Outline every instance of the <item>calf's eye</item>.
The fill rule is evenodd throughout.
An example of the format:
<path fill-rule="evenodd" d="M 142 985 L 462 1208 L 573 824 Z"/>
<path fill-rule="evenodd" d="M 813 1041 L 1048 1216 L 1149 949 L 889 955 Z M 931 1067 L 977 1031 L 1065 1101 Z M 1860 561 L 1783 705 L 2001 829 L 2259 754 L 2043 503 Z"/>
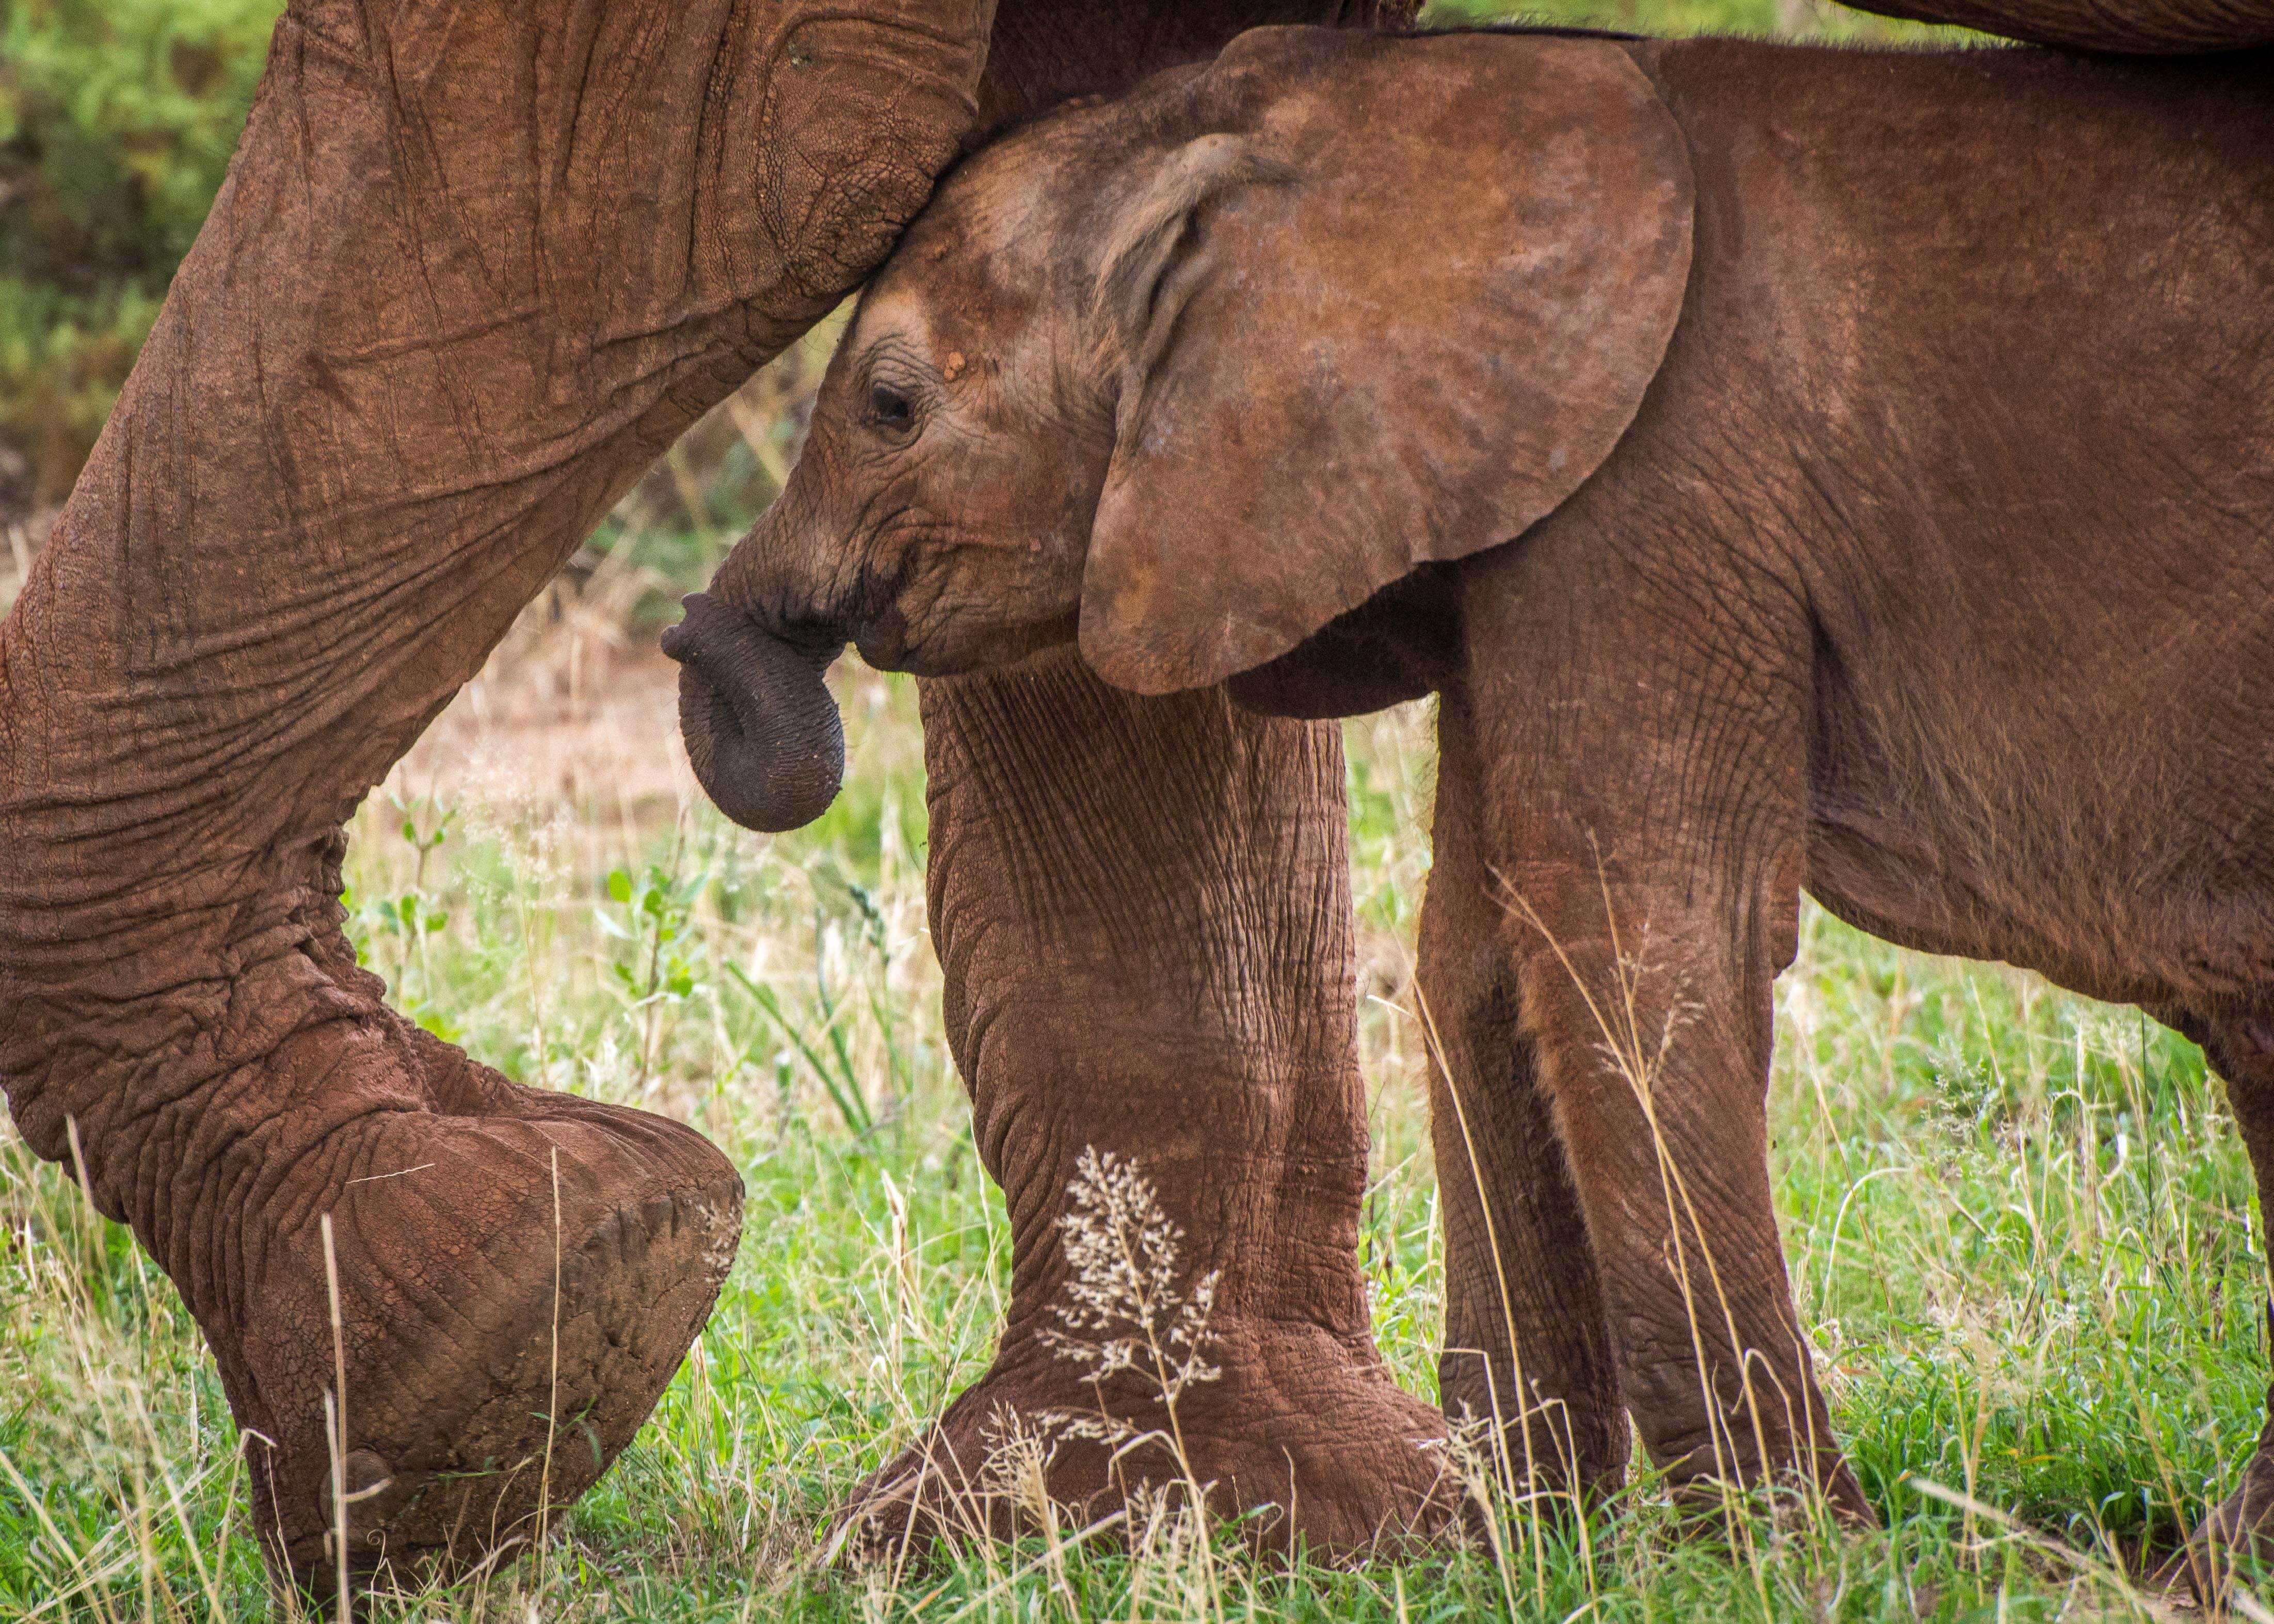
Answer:
<path fill-rule="evenodd" d="M 906 431 L 913 422 L 913 406 L 907 395 L 887 385 L 878 384 L 872 387 L 870 401 L 871 420 L 880 427 L 895 432 Z"/>

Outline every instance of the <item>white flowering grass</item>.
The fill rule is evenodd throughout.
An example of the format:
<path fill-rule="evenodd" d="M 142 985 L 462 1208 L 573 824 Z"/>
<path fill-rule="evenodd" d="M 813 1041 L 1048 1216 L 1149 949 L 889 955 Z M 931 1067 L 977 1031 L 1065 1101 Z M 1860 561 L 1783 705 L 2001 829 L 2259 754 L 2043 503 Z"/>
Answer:
<path fill-rule="evenodd" d="M 1178 1401 L 1189 1387 L 1217 1380 L 1221 1370 L 1205 1358 L 1221 1270 L 1186 1281 L 1178 1269 L 1183 1229 L 1160 1207 L 1153 1184 L 1141 1174 L 1136 1160 L 1085 1146 L 1067 1188 L 1068 1206 L 1056 1224 L 1071 1276 L 1050 1311 L 1061 1327 L 1040 1335 L 1059 1357 L 1079 1365 L 1100 1400 L 1095 1415 L 1053 1415 L 1060 1433 L 1120 1447 L 1150 1433 L 1128 1418 L 1111 1415 L 1105 1399 L 1106 1384 L 1126 1373 L 1148 1404 L 1156 1405 L 1188 1481 L 1191 1468 L 1177 1416 Z"/>

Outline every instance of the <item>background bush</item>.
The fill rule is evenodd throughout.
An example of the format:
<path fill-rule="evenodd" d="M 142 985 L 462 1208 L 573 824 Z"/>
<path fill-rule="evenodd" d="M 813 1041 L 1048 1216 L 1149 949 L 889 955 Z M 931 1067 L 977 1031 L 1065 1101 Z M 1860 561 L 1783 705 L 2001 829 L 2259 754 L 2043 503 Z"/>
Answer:
<path fill-rule="evenodd" d="M 0 0 L 0 507 L 35 507 L 60 501 L 76 476 L 152 323 L 175 267 L 196 235 L 222 178 L 260 72 L 281 0 Z"/>

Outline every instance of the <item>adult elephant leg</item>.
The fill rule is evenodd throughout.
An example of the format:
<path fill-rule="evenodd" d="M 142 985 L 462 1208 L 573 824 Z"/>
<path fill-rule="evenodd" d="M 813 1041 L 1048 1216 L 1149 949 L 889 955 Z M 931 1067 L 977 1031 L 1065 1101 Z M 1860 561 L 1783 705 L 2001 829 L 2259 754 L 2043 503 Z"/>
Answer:
<path fill-rule="evenodd" d="M 1449 1422 L 1490 1425 L 1489 1462 L 1514 1490 L 1603 1491 L 1617 1487 L 1627 1466 L 1630 1441 L 1584 1214 L 1533 1048 L 1520 1036 L 1518 980 L 1507 945 L 1507 906 L 1481 854 L 1470 810 L 1479 804 L 1479 766 L 1465 748 L 1473 739 L 1457 690 L 1443 703 L 1433 860 L 1420 927 L 1417 987 L 1431 1054 L 1432 1129 L 1446 1251 L 1446 1321 L 1439 1377 L 1442 1407 Z"/>
<path fill-rule="evenodd" d="M 638 1112 L 516 1086 L 392 1014 L 342 934 L 342 825 L 561 560 L 677 432 L 821 312 L 879 257 L 972 124 L 991 6 L 986 0 L 294 0 L 226 184 L 79 486 L 0 636 L 0 1071 L 19 1129 L 41 1156 L 80 1159 L 96 1206 L 127 1223 L 181 1290 L 212 1349 L 247 1443 L 255 1527 L 279 1567 L 325 1584 L 336 1560 L 480 1556 L 522 1539 L 542 1506 L 571 1501 L 631 1437 L 700 1326 L 734 1253 L 742 1198 L 734 1168 L 688 1129 Z"/>
<path fill-rule="evenodd" d="M 1012 1304 L 994 1365 L 917 1444 L 865 1484 L 843 1515 L 867 1544 L 1011 1529 L 1016 1510 L 998 1472 L 1005 1417 L 1058 1434 L 1047 1482 L 1052 1499 L 1107 1515 L 1133 1482 L 1199 1485 L 1220 1514 L 1278 1507 L 1252 1526 L 1259 1543 L 1344 1553 L 1428 1525 L 1439 1509 L 1439 1417 L 1393 1384 L 1374 1351 L 1356 1253 L 1368 1145 L 1355 1049 L 1355 981 L 1339 736 L 1330 726 L 1258 719 L 1233 709 L 1218 690 L 1146 701 L 1105 688 L 1069 656 L 1032 670 L 925 683 L 933 926 L 946 978 L 947 1030 L 971 1092 L 981 1155 L 1005 1192 L 1013 1229 Z M 1167 1350 L 1211 1368 L 1163 1405 L 1152 1359 L 1095 1385 L 1058 1337 L 1097 1342 L 1143 1334 L 1121 1306 L 1083 1319 L 1069 1230 L 1093 1153 L 1136 1170 L 1181 1235 L 1165 1286 L 1186 1304 L 1206 1303 L 1207 1341 Z M 1053 1420 L 1075 1417 L 1152 1437 L 1119 1453 Z"/>

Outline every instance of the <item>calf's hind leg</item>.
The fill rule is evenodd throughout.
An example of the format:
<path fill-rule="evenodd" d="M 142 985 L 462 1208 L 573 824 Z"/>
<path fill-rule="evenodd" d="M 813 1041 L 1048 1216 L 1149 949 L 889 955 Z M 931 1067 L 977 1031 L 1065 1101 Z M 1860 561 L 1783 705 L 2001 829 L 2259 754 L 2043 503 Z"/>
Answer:
<path fill-rule="evenodd" d="M 1431 1052 L 1432 1130 L 1446 1244 L 1446 1325 L 1439 1369 L 1442 1402 L 1449 1421 L 1490 1420 L 1498 1432 L 1494 1465 L 1517 1485 L 1562 1490 L 1614 1490 L 1623 1477 L 1630 1437 L 1604 1320 L 1603 1298 L 1576 1188 L 1531 1044 L 1519 1035 L 1517 980 L 1503 944 L 1506 919 L 1469 819 L 1458 811 L 1475 805 L 1475 765 L 1465 754 L 1464 729 L 1441 745 L 1434 856 L 1420 930 L 1418 989 Z"/>
<path fill-rule="evenodd" d="M 2263 1213 L 2274 1213 L 2274 992 L 2249 1010 L 2203 1014 L 2164 1011 L 2158 1016 L 2202 1048 L 2211 1066 L 2223 1079 L 2253 1167 Z M 2254 1545 L 2263 1556 L 2274 1551 L 2274 1387 L 2269 1387 L 2268 1414 L 2255 1452 L 2229 1495 L 2195 1530 L 2186 1546 L 2166 1570 L 2167 1578 L 2185 1577 L 2206 1598 L 2223 1586 L 2223 1553 L 2238 1545 Z M 2269 1304 L 2270 1328 L 2274 1328 L 2274 1304 Z"/>

